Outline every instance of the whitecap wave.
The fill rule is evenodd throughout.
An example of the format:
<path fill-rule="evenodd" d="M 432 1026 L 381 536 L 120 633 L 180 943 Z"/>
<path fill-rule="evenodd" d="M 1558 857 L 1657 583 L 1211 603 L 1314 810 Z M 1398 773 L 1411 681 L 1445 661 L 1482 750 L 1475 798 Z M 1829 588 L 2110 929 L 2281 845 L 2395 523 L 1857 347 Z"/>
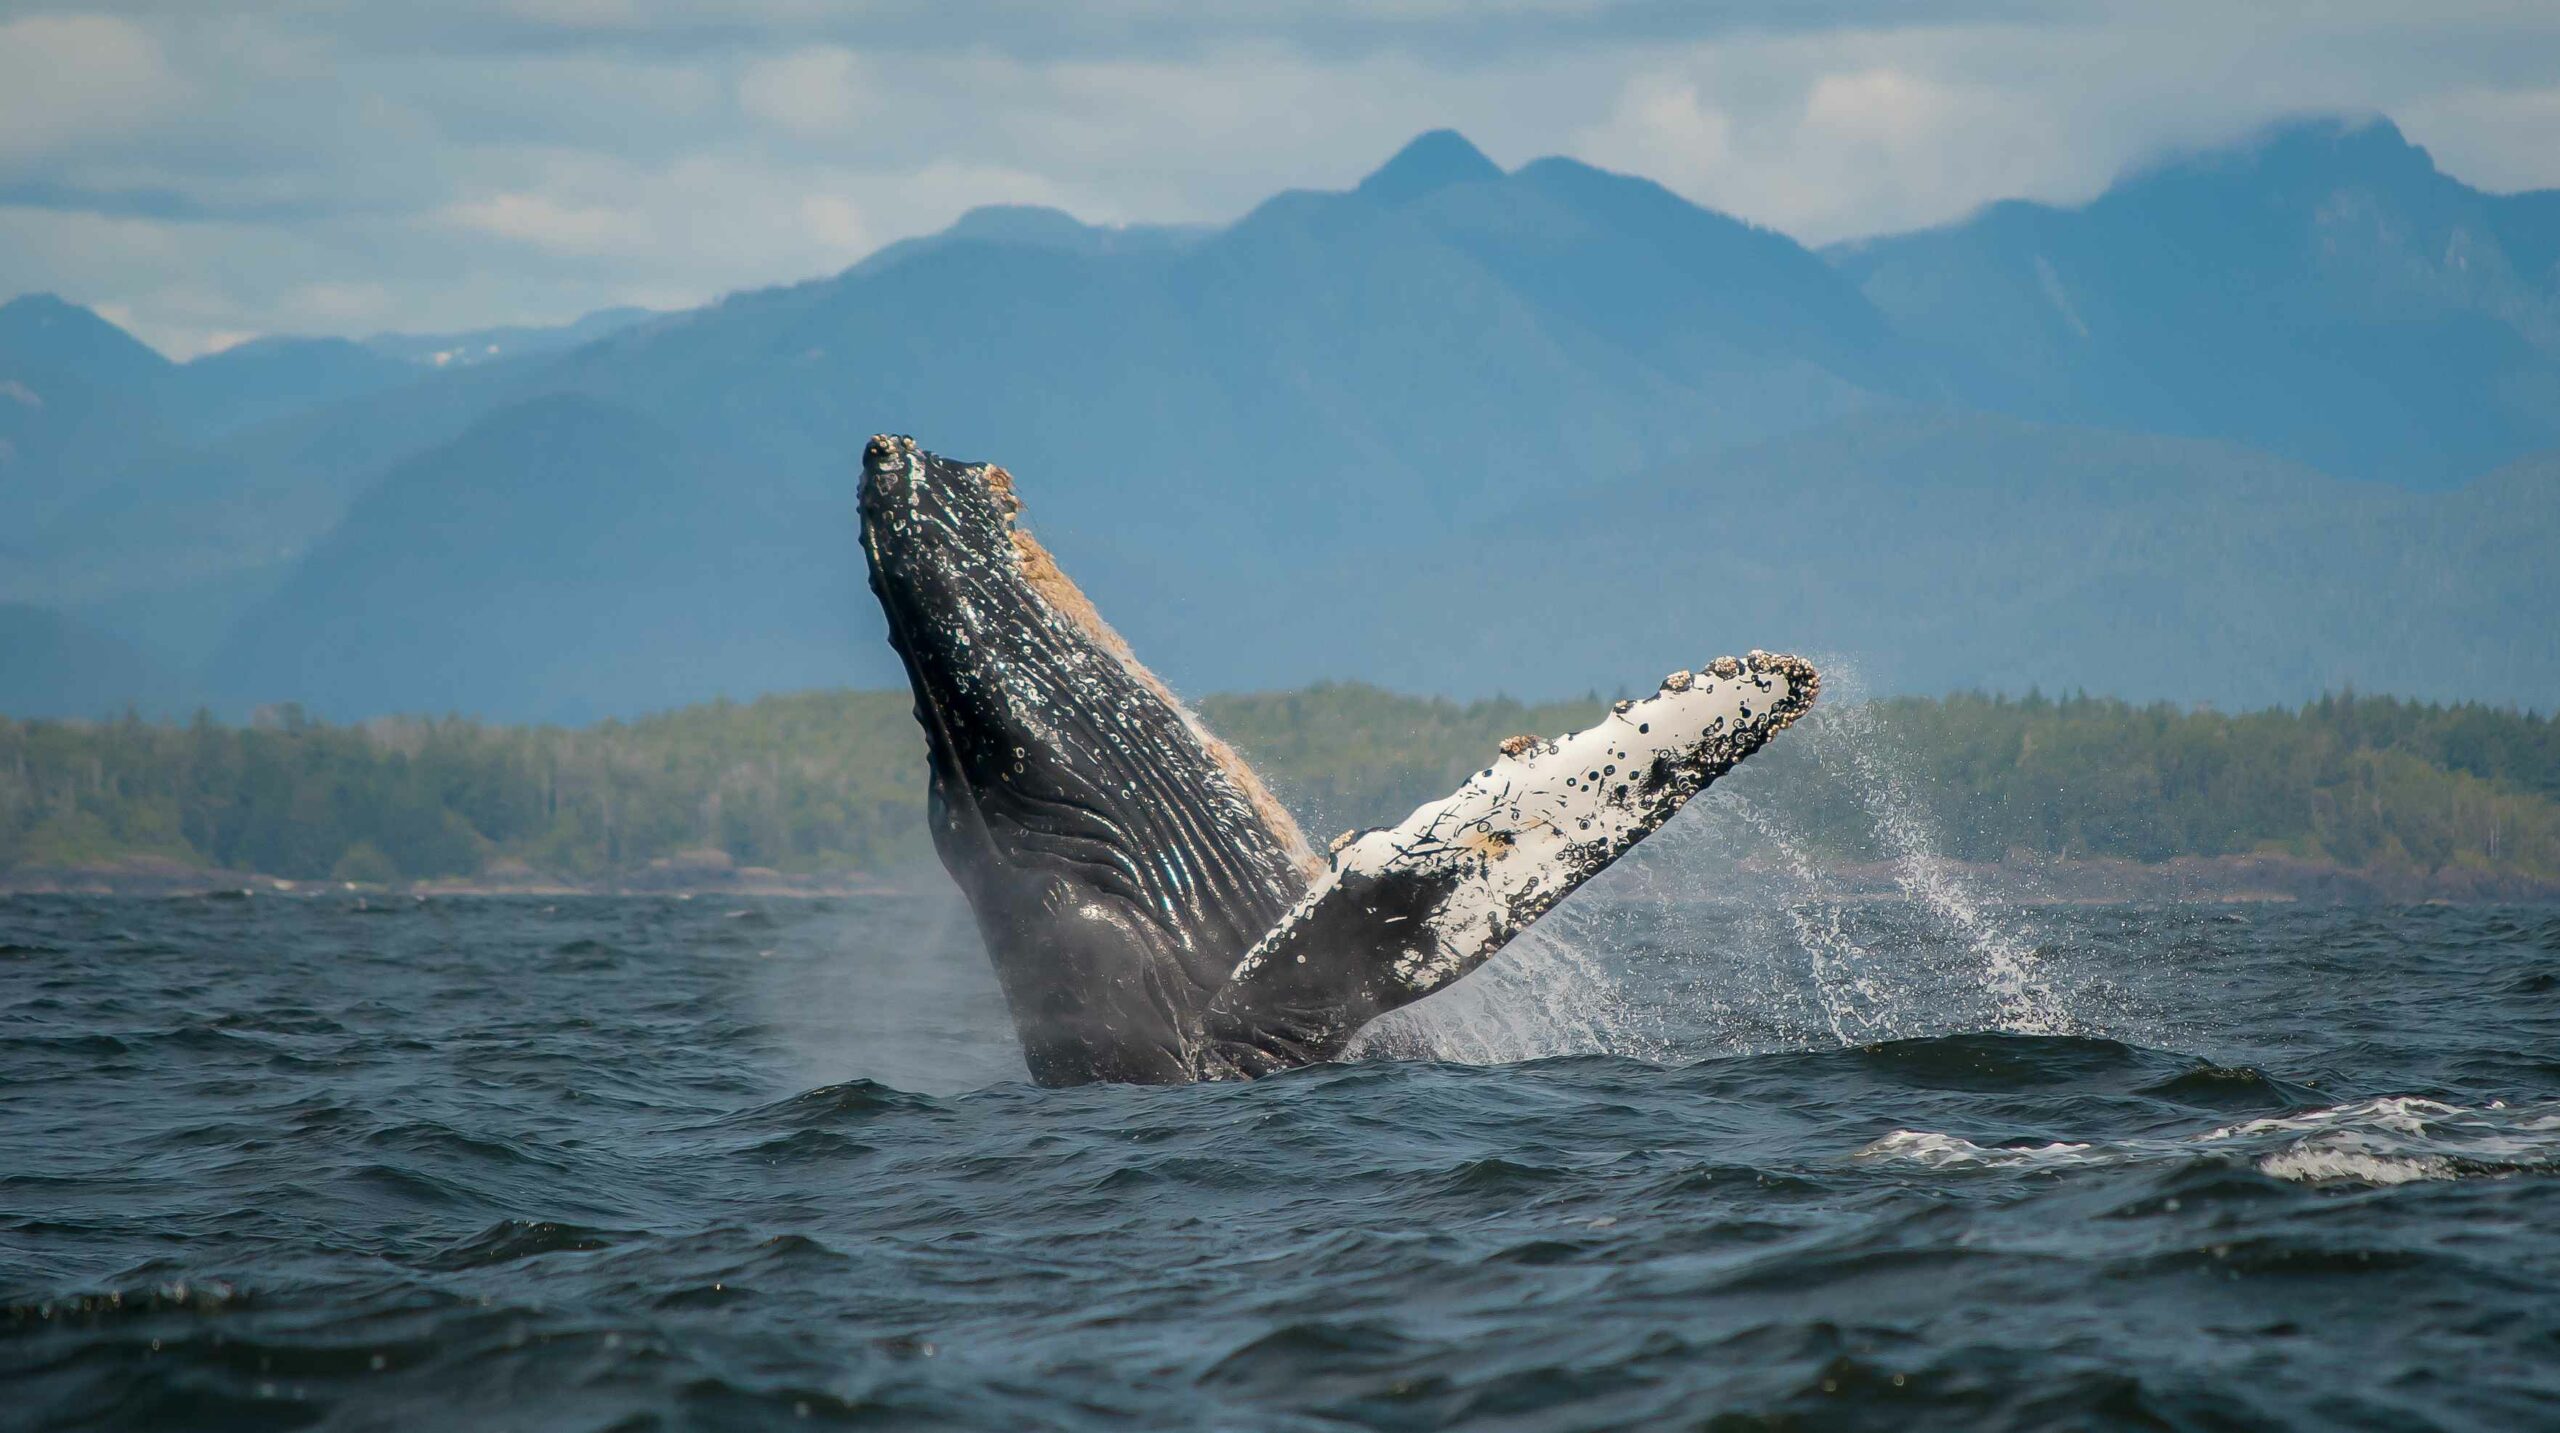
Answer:
<path fill-rule="evenodd" d="M 2515 1108 L 2498 1101 L 2472 1109 L 2422 1097 L 2384 1097 L 2283 1118 L 2262 1118 L 2216 1129 L 2199 1138 L 2201 1143 L 2277 1141 L 2280 1146 L 2257 1157 L 2257 1168 L 2271 1176 L 2305 1183 L 2356 1182 L 2379 1185 L 2560 1169 L 2560 1106 Z"/>
<path fill-rule="evenodd" d="M 2037 1146 L 1983 1146 L 1957 1136 L 1934 1132 L 1897 1130 L 1859 1149 L 1852 1157 L 1864 1160 L 1908 1162 L 1935 1169 L 1985 1168 L 1992 1169 L 2035 1168 L 2113 1162 L 2110 1152 L 2088 1143 L 2055 1142 Z"/>
<path fill-rule="evenodd" d="M 2015 1170 L 2238 1156 L 2266 1175 L 2296 1183 L 2386 1186 L 2422 1181 L 2560 1172 L 2560 1104 L 2511 1108 L 2502 1102 L 2467 1108 L 2411 1095 L 2378 1098 L 2290 1116 L 2253 1119 L 2178 1138 L 1990 1147 L 1947 1133 L 1899 1129 L 1854 1151 L 1853 1159 L 1905 1163 L 1932 1169 Z"/>
<path fill-rule="evenodd" d="M 2446 1160 L 2429 1156 L 2392 1156 L 2359 1151 L 2303 1147 L 2285 1150 L 2256 1161 L 2260 1172 L 2296 1183 L 2357 1183 L 2384 1186 L 2420 1181 L 2458 1178 L 2460 1172 Z"/>

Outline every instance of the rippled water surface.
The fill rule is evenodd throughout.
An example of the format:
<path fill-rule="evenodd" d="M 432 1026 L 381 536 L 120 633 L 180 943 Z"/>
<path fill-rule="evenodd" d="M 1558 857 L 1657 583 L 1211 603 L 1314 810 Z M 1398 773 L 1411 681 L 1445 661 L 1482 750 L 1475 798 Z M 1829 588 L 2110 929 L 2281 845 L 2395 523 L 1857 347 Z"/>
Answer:
<path fill-rule="evenodd" d="M 1629 891 L 1562 910 L 1525 950 L 1372 1035 L 1365 1060 L 1242 1086 L 1032 1089 L 962 911 L 939 897 L 814 901 L 296 897 L 0 900 L 0 1385 L 9 1426 L 642 1428 L 810 1423 L 975 1428 L 2525 1427 L 2560 1418 L 2560 913 L 2545 910 L 2053 909 L 1987 913 L 1930 895 L 1880 904 L 1686 903 Z"/>

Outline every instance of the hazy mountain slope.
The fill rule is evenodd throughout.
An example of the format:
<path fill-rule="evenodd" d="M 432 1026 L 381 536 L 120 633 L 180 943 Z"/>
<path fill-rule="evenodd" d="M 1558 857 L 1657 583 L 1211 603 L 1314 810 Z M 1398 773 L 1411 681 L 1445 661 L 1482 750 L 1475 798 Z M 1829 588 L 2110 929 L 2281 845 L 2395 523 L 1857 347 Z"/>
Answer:
<path fill-rule="evenodd" d="M 0 598 L 33 595 L 68 604 L 101 603 L 174 585 L 215 582 L 298 558 L 391 464 L 448 440 L 493 409 L 546 390 L 525 382 L 526 364 L 493 364 L 450 372 L 420 371 L 415 381 L 190 442 L 167 441 L 147 457 L 88 475 L 28 539 L 28 562 L 0 577 Z"/>
<path fill-rule="evenodd" d="M 36 531 L 88 486 L 123 468 L 165 459 L 176 448 L 159 408 L 172 364 L 92 311 L 43 293 L 0 303 L 0 555 L 24 562 L 41 550 Z"/>
<path fill-rule="evenodd" d="M 176 686 L 122 640 L 50 610 L 25 604 L 0 603 L 0 712 L 23 717 L 104 718 L 136 705 L 152 715 L 168 715 Z"/>
<path fill-rule="evenodd" d="M 796 503 L 695 450 L 649 419 L 584 397 L 552 395 L 501 410 L 450 443 L 396 466 L 306 558 L 291 578 L 240 622 L 213 665 L 215 688 L 235 706 L 294 698 L 323 713 L 354 716 L 389 710 L 496 712 L 536 719 L 575 720 L 663 707 L 689 694 L 749 694 L 774 686 L 807 686 L 842 677 L 864 595 L 850 507 Z"/>
<path fill-rule="evenodd" d="M 1088 254 L 1163 251 L 1183 247 L 1215 231 L 1217 226 L 1203 224 L 1098 226 L 1085 224 L 1063 211 L 1037 205 L 999 204 L 973 208 L 940 233 L 892 241 L 847 270 L 852 274 L 876 273 L 955 242 L 994 242 Z"/>
<path fill-rule="evenodd" d="M 90 310 L 46 292 L 17 297 L 0 304 L 0 361 L 78 379 L 101 388 L 144 389 L 164 376 L 173 366 L 157 352 Z"/>
<path fill-rule="evenodd" d="M 412 383 L 424 370 L 339 339 L 266 338 L 175 365 L 93 311 L 49 295 L 31 295 L 0 305 L 0 479 L 0 513 L 30 549 L 55 544 L 44 527 L 144 475 L 192 465 L 205 442 L 346 399 Z"/>
<path fill-rule="evenodd" d="M 165 582 L 134 585 L 90 600 L 66 603 L 64 614 L 133 644 L 153 665 L 170 674 L 187 702 L 203 699 L 200 680 L 205 667 L 239 618 L 279 587 L 296 567 L 294 560 L 276 560 L 260 566 L 227 567 L 219 571 L 191 574 L 175 573 Z"/>
<path fill-rule="evenodd" d="M 2388 121 L 2296 123 L 2244 144 L 2183 159 L 2131 176 L 2079 210 L 2006 202 L 1950 228 L 1841 246 L 1831 256 L 1910 338 L 1940 349 L 1961 395 L 1979 405 L 2027 415 L 2240 441 L 2343 474 L 2439 488 L 2560 440 L 2560 207 L 2554 195 L 2491 196 L 2444 175 Z"/>
<path fill-rule="evenodd" d="M 362 340 L 361 346 L 382 356 L 429 368 L 460 367 L 559 353 L 658 317 L 654 310 L 623 306 L 598 310 L 561 325 L 513 325 L 444 333 L 380 333 Z"/>
<path fill-rule="evenodd" d="M 2414 644 L 2445 631 L 2473 634 L 2479 668 L 2449 672 L 2446 679 L 2517 691 L 2517 699 L 2547 711 L 2560 710 L 2560 681 L 2539 676 L 2551 670 L 2555 645 L 2560 645 L 2560 571 L 2560 451 L 2548 451 L 2521 460 L 2473 482 L 2433 508 L 2423 540 L 2398 546 L 2400 570 L 2380 594 L 2386 602 L 2402 589 L 2414 594 L 2407 607 L 2391 614 Z M 2360 681 L 2369 690 L 2425 690 L 2376 678 Z"/>
<path fill-rule="evenodd" d="M 407 385 L 424 372 L 336 340 L 265 340 L 177 366 L 89 310 L 46 295 L 0 304 L 0 599 L 62 610 L 141 648 L 153 669 L 181 673 L 200 665 L 245 605 L 280 578 L 278 567 L 335 518 L 337 503 L 311 501 L 293 482 L 295 466 L 256 438 L 223 436 L 239 428 L 289 429 L 289 419 L 354 395 Z M 106 691 L 136 669 L 120 646 L 97 647 L 94 673 L 61 655 L 47 669 L 67 692 Z M 125 693 L 133 699 L 184 696 L 184 682 L 155 678 L 151 687 Z M 347 445 L 332 441 L 306 460 L 343 472 Z"/>
<path fill-rule="evenodd" d="M 1877 390 L 1902 390 L 1925 382 L 1876 310 L 1832 267 L 1787 237 L 1689 203 L 1649 180 L 1611 173 L 1565 158 L 1544 158 L 1526 165 L 1506 182 L 1447 187 L 1409 201 L 1409 210 L 1443 242 L 1478 259 L 1549 313 L 1589 327 L 1670 375 L 1716 375 L 1722 383 L 1748 388 L 1771 367 L 1798 365 Z"/>
<path fill-rule="evenodd" d="M 344 339 L 281 337 L 255 340 L 193 360 L 177 368 L 171 376 L 167 401 L 177 422 L 192 434 L 208 438 L 269 423 L 327 404 L 409 384 L 422 377 L 421 367 Z"/>
<path fill-rule="evenodd" d="M 266 338 L 174 366 L 85 309 L 61 305 L 149 361 L 126 363 L 112 387 L 110 421 L 99 424 L 120 446 L 69 467 L 57 462 L 40 470 L 51 501 L 15 534 L 22 563 L 0 574 L 0 598 L 23 596 L 121 614 L 177 610 L 200 596 L 218 604 L 265 581 L 261 576 L 306 549 L 389 464 L 444 442 L 493 409 L 545 392 L 539 366 L 588 338 L 629 328 L 654 316 L 643 310 L 608 310 L 559 329 L 517 328 L 438 336 L 380 335 L 362 344 L 331 338 Z M 131 634 L 151 647 L 191 639 L 199 623 L 162 624 L 147 616 Z M 427 362 L 439 343 L 469 348 L 468 361 Z M 0 322 L 0 373 L 7 370 L 6 322 Z"/>
<path fill-rule="evenodd" d="M 1352 600 L 1391 617 L 1371 638 L 1381 650 L 1408 653 L 1405 681 L 1428 689 L 1550 691 L 1616 683 L 1752 645 L 1829 655 L 1854 685 L 1876 692 L 2047 688 L 2240 704 L 2297 700 L 2342 686 L 2549 706 L 2560 689 L 2560 630 L 2547 619 L 2560 597 L 2560 459 L 2541 457 L 2442 495 L 2351 481 L 2220 443 L 1946 415 L 1871 418 L 1676 465 L 1646 478 L 1526 508 Z M 1509 579 L 1494 593 L 1468 575 L 1489 570 Z"/>
<path fill-rule="evenodd" d="M 2343 686 L 2546 706 L 2560 686 L 2560 636 L 2544 618 L 2560 600 L 2560 456 L 2519 464 L 2452 494 L 2422 494 L 2336 478 L 2229 445 L 1972 417 L 1880 415 L 1677 464 L 1647 477 L 1543 499 L 1491 518 L 1382 534 L 1401 555 L 1391 564 L 1309 550 L 1284 563 L 1222 564 L 1173 543 L 1124 558 L 1104 608 L 1160 669 L 1190 688 L 1287 686 L 1327 672 L 1427 691 L 1608 694 L 1722 652 L 1762 645 L 1820 654 L 1842 691 L 2070 688 L 2238 705 L 2297 700 Z M 506 414 L 371 496 L 233 644 L 221 671 L 242 702 L 308 690 L 342 714 L 433 704 L 514 717 L 640 710 L 665 691 L 897 680 L 867 599 L 845 505 L 825 495 L 762 509 L 628 414 L 573 398 Z M 630 490 L 674 496 L 607 524 L 615 485 L 584 487 L 573 475 L 610 463 Z M 506 469 L 507 455 L 560 422 L 569 434 L 539 472 Z"/>

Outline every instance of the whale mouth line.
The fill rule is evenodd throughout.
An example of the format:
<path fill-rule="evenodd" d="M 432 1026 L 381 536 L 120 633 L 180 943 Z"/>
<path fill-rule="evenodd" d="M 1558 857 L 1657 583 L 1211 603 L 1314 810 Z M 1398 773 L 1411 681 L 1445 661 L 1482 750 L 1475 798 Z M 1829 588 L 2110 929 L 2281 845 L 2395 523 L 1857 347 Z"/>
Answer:
<path fill-rule="evenodd" d="M 1055 623 L 1077 631 L 1098 655 L 1109 660 L 1175 714 L 1304 875 L 1311 876 L 1321 865 L 1293 816 L 1250 765 L 1150 668 L 1031 531 L 1021 525 L 1023 506 L 1010 471 L 994 463 L 949 463 L 919 449 L 909 437 L 880 435 L 866 449 L 864 490 L 871 492 L 892 467 L 904 478 L 912 511 L 930 497 L 982 494 L 990 512 L 985 547 L 974 567 L 990 580 L 1001 570 L 1012 579 L 1004 598 L 1035 604 Z M 881 560 L 875 529 L 867 514 L 862 537 L 874 573 L 874 586 L 896 625 L 903 608 L 880 589 Z M 958 495 L 935 483 L 931 470 L 940 463 L 963 489 Z M 919 635 L 910 627 L 905 640 L 914 643 Z M 919 700 L 928 699 L 919 681 Z"/>
<path fill-rule="evenodd" d="M 1821 684 L 1809 662 L 1760 651 L 1669 674 L 1651 697 L 1617 703 L 1598 725 L 1552 738 L 1515 738 L 1451 796 L 1420 806 L 1399 825 L 1349 833 L 1319 857 L 1253 769 L 1148 669 L 1019 519 L 1023 506 L 1007 469 L 940 458 L 902 436 L 879 435 L 866 447 L 860 502 L 863 550 L 930 749 L 929 831 L 943 863 L 968 899 L 1004 991 L 1033 1077 L 1044 1084 L 1248 1077 L 1340 1056 L 1367 1021 L 1460 979 L 1810 708 Z"/>

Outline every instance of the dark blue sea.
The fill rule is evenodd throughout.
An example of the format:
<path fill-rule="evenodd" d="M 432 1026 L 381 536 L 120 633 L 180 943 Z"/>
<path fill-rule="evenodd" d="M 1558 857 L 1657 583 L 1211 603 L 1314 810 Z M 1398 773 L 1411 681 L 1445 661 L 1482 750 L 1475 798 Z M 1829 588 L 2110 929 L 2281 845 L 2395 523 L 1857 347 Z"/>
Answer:
<path fill-rule="evenodd" d="M 850 899 L 381 897 L 356 894 L 0 899 L 0 1424 L 12 1428 L 644 1429 L 821 1426 L 1001 1429 L 2519 1428 L 2560 1424 L 2560 910 L 2006 905 L 1922 880 L 1891 900 L 1717 899 L 1641 884 L 1570 905 L 1497 966 L 1374 1032 L 1361 1060 L 1240 1086 L 1042 1090 L 1028 1085 L 965 912 L 942 895 Z"/>

